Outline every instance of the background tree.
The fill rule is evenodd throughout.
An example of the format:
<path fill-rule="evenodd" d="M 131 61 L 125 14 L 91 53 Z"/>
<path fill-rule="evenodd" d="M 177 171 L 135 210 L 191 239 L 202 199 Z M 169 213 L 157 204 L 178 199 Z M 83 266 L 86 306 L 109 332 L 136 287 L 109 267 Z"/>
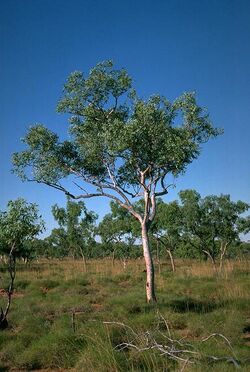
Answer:
<path fill-rule="evenodd" d="M 231 243 L 236 242 L 240 240 L 239 234 L 241 233 L 248 232 L 247 223 L 248 219 L 240 216 L 249 209 L 249 205 L 246 203 L 240 200 L 236 202 L 231 201 L 230 195 L 221 195 L 219 196 L 212 196 L 204 198 L 204 204 L 209 203 L 210 199 L 212 201 L 212 205 L 208 211 L 208 212 L 213 230 L 216 230 L 217 237 L 219 244 L 219 269 L 221 272 L 223 264 L 223 260 L 227 251 L 228 247 Z"/>
<path fill-rule="evenodd" d="M 240 215 L 249 209 L 249 205 L 243 201 L 232 202 L 229 195 L 219 195 L 221 196 L 209 195 L 202 199 L 199 193 L 193 190 L 186 190 L 179 193 L 181 201 L 181 211 L 183 230 L 183 237 L 199 250 L 205 253 L 212 261 L 214 269 L 216 270 L 216 258 L 219 258 L 219 270 L 222 270 L 223 260 L 228 246 L 233 242 L 239 241 L 239 234 L 248 232 L 248 217 L 245 218 Z"/>
<path fill-rule="evenodd" d="M 60 228 L 56 228 L 52 229 L 51 234 L 47 237 L 44 239 L 48 246 L 48 248 L 44 253 L 44 255 L 48 258 L 56 258 L 61 259 L 70 255 L 75 254 L 75 248 L 76 250 L 75 246 L 72 252 L 72 247 L 69 246 L 67 232 L 63 227 L 58 227 Z"/>
<path fill-rule="evenodd" d="M 240 232 L 240 233 L 245 234 L 246 234 L 250 232 L 250 217 L 249 215 L 246 217 L 239 217 L 237 221 L 237 226 Z M 250 207 L 248 203 L 248 205 L 248 210 Z"/>
<path fill-rule="evenodd" d="M 182 227 L 181 220 L 181 210 L 177 200 L 169 203 L 164 203 L 161 199 L 158 206 L 158 212 L 152 226 L 152 233 L 155 238 L 159 243 L 163 245 L 170 258 L 172 270 L 174 272 L 176 268 L 175 266 L 174 253 L 181 242 Z"/>
<path fill-rule="evenodd" d="M 49 258 L 54 257 L 53 254 L 52 250 L 47 237 L 43 238 L 39 238 L 41 239 L 36 238 L 31 241 L 27 241 L 25 244 L 25 250 L 24 257 L 23 255 L 24 261 L 28 262 L 34 259 L 39 260 L 40 257 L 44 257 Z"/>
<path fill-rule="evenodd" d="M 88 249 L 90 248 L 94 241 L 95 227 L 95 223 L 97 216 L 94 212 L 88 211 L 83 201 L 77 202 L 70 201 L 68 197 L 66 208 L 62 208 L 57 205 L 52 206 L 52 213 L 60 228 L 52 230 L 50 241 L 53 246 L 58 252 L 61 250 L 61 255 L 66 255 L 71 254 L 74 258 L 80 255 L 82 257 L 84 264 L 84 268 L 86 271 L 86 257 Z"/>
<path fill-rule="evenodd" d="M 182 237 L 186 244 L 190 244 L 200 254 L 202 253 L 212 261 L 214 268 L 215 266 L 215 258 L 217 254 L 217 248 L 215 240 L 216 238 L 216 233 L 213 229 L 209 224 L 208 217 L 209 217 L 206 213 L 202 203 L 200 194 L 194 190 L 183 190 L 185 191 L 180 191 L 179 195 L 181 203 L 181 215 Z"/>
<path fill-rule="evenodd" d="M 99 64 L 91 70 L 87 78 L 80 72 L 75 72 L 70 75 L 64 87 L 64 93 L 57 107 L 58 111 L 70 114 L 70 139 L 60 142 L 58 136 L 40 124 L 30 128 L 24 139 L 27 149 L 13 155 L 14 171 L 24 179 L 44 184 L 59 190 L 76 199 L 104 196 L 113 200 L 134 216 L 140 222 L 142 242 L 147 274 L 146 285 L 147 302 L 156 301 L 154 282 L 154 267 L 149 244 L 149 230 L 156 213 L 156 198 L 167 193 L 170 185 L 166 181 L 166 177 L 170 175 L 176 176 L 184 172 L 187 166 L 200 155 L 201 144 L 220 133 L 212 127 L 207 112 L 197 105 L 194 93 L 185 93 L 172 103 L 165 98 L 158 95 L 153 96 L 146 100 L 140 99 L 132 88 L 132 80 L 124 69 L 115 70 L 111 61 L 107 61 Z M 134 209 L 130 198 L 144 198 L 144 210 L 141 215 Z M 70 190 L 62 182 L 63 178 L 75 176 L 77 180 Z M 85 184 L 93 186 L 93 191 L 85 190 Z M 76 185 L 80 190 L 79 194 L 75 192 Z"/>
<path fill-rule="evenodd" d="M 103 243 L 110 246 L 112 250 L 112 267 L 114 264 L 115 256 L 122 258 L 124 262 L 124 264 L 129 255 L 129 250 L 134 243 L 136 239 L 133 233 L 133 226 L 134 218 L 133 220 L 127 210 L 121 207 L 117 204 L 111 201 L 110 206 L 111 212 L 104 216 L 103 220 L 98 225 L 97 233 L 101 238 Z"/>
<path fill-rule="evenodd" d="M 22 252 L 25 244 L 35 238 L 44 228 L 44 223 L 38 213 L 38 208 L 36 204 L 28 203 L 23 199 L 20 198 L 15 201 L 9 201 L 7 205 L 7 211 L 0 211 L 0 240 L 3 253 L 8 254 L 8 269 L 10 277 L 10 282 L 7 291 L 8 300 L 4 311 L 1 306 L 0 321 L 0 328 L 6 328 L 8 324 L 7 319 L 14 287 L 14 283 L 16 272 L 16 256 L 22 256 Z"/>

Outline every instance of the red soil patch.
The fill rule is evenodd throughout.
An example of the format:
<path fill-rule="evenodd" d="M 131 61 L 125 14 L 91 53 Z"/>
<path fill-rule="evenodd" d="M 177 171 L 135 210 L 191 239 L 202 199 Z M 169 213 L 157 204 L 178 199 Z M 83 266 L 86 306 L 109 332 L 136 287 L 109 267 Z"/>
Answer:
<path fill-rule="evenodd" d="M 103 305 L 102 304 L 94 303 L 96 304 L 91 304 L 92 308 L 96 311 L 101 311 L 103 309 Z"/>
<path fill-rule="evenodd" d="M 13 298 L 19 298 L 24 296 L 24 294 L 20 292 L 14 291 L 12 295 Z M 7 291 L 5 289 L 1 288 L 0 289 L 0 297 L 6 297 L 7 295 Z"/>

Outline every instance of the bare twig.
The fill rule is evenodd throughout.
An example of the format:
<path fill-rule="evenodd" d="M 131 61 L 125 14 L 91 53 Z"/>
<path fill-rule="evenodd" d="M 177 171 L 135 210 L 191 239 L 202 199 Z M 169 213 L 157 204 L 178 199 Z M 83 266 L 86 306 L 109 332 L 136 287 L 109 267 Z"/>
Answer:
<path fill-rule="evenodd" d="M 231 357 L 220 357 L 212 356 L 208 356 L 208 358 L 216 362 L 219 361 L 226 361 L 226 362 L 234 364 L 235 368 L 239 369 L 240 367 L 240 363 L 239 365 L 238 361 Z"/>
<path fill-rule="evenodd" d="M 115 325 L 121 326 L 125 328 L 126 328 L 131 331 L 134 336 L 138 336 L 136 332 L 129 326 L 121 322 L 109 321 L 103 321 L 100 323 L 104 324 Z M 98 320 L 92 319 L 88 321 L 94 322 L 98 322 Z"/>
<path fill-rule="evenodd" d="M 226 340 L 226 342 L 234 356 L 235 358 L 235 354 L 230 342 L 223 334 L 218 333 L 214 333 L 205 338 L 200 341 L 204 342 L 207 341 L 212 338 L 215 337 L 221 337 L 225 342 Z"/>
<path fill-rule="evenodd" d="M 184 371 L 187 365 L 190 364 L 198 363 L 200 359 L 205 357 L 208 360 L 215 362 L 224 361 L 233 364 L 235 368 L 239 368 L 240 366 L 239 362 L 236 357 L 231 344 L 227 337 L 219 333 L 214 333 L 202 339 L 201 342 L 205 342 L 213 338 L 218 337 L 222 338 L 226 343 L 233 355 L 225 356 L 205 355 L 200 351 L 194 348 L 194 346 L 190 343 L 182 342 L 183 339 L 174 339 L 171 333 L 169 324 L 160 312 L 157 310 L 158 320 L 164 321 L 168 335 L 164 335 L 159 329 L 155 331 L 149 331 L 138 333 L 131 327 L 121 322 L 111 321 L 102 321 L 103 324 L 112 325 L 123 327 L 128 331 L 127 336 L 127 341 L 118 344 L 113 348 L 120 352 L 129 349 L 135 350 L 139 353 L 151 350 L 157 352 L 162 356 L 176 361 L 182 363 L 180 371 Z M 157 342 L 157 335 L 163 336 L 165 341 L 164 343 Z M 94 322 L 99 320 L 90 320 Z M 129 337 L 129 333 L 132 337 Z"/>
<path fill-rule="evenodd" d="M 164 323 L 168 332 L 168 334 L 171 339 L 172 336 L 171 335 L 170 328 L 166 320 L 163 316 L 159 311 L 158 309 L 157 314 L 159 317 Z"/>

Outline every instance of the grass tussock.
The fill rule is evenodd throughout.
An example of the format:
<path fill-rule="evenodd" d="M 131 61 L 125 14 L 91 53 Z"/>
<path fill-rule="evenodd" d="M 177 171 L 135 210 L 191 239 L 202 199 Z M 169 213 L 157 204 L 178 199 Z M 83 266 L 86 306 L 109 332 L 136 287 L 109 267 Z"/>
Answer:
<path fill-rule="evenodd" d="M 156 274 L 158 301 L 157 306 L 150 306 L 145 303 L 144 283 L 145 279 L 144 265 L 142 260 L 129 261 L 125 270 L 119 260 L 112 266 L 110 259 L 88 261 L 86 273 L 82 261 L 64 260 L 34 262 L 28 265 L 18 264 L 13 301 L 9 315 L 9 328 L 0 332 L 0 370 L 34 370 L 45 369 L 49 370 L 66 369 L 73 371 L 176 371 L 181 370 L 183 364 L 161 355 L 152 349 L 139 352 L 135 349 L 127 348 L 120 350 L 115 347 L 134 338 L 118 323 L 123 323 L 140 335 L 157 330 L 163 342 L 169 331 L 174 338 L 185 340 L 193 345 L 203 355 L 225 356 L 230 355 L 230 351 L 222 341 L 212 339 L 202 344 L 201 339 L 213 333 L 221 333 L 229 339 L 233 347 L 235 356 L 240 362 L 242 371 L 249 371 L 250 319 L 249 311 L 250 289 L 249 261 L 226 261 L 222 274 L 216 274 L 209 262 L 181 261 L 177 262 L 177 272 L 173 275 L 168 264 L 162 264 L 161 274 Z M 205 358 L 200 358 L 195 364 L 185 366 L 185 371 L 233 371 L 236 367 L 225 361 L 212 363 Z M 1 288 L 3 289 L 7 281 L 7 273 L 2 269 L 1 276 Z M 4 291 L 1 291 L 0 306 L 4 304 L 5 299 Z M 159 322 L 158 312 L 162 314 L 167 323 Z M 138 339 L 134 342 L 143 342 Z"/>

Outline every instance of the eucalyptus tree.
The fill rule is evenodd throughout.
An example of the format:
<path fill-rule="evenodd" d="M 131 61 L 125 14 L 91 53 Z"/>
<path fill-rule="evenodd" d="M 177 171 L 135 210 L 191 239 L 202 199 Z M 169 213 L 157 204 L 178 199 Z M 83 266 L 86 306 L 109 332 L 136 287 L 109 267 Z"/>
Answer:
<path fill-rule="evenodd" d="M 59 229 L 53 229 L 50 238 L 51 243 L 58 249 L 63 248 L 63 253 L 68 255 L 70 253 L 74 257 L 80 254 L 83 260 L 85 271 L 86 269 L 86 254 L 88 249 L 94 241 L 95 227 L 95 223 L 97 216 L 94 212 L 88 211 L 83 201 L 75 202 L 71 201 L 68 197 L 66 208 L 60 207 L 57 204 L 52 207 L 52 213 L 55 219 L 58 223 L 60 227 Z"/>
<path fill-rule="evenodd" d="M 239 200 L 235 202 L 231 200 L 230 195 L 222 195 L 218 196 L 209 196 L 204 199 L 204 205 L 208 204 L 208 209 L 210 224 L 216 232 L 219 245 L 219 269 L 221 272 L 223 264 L 223 260 L 227 251 L 228 247 L 231 243 L 236 242 L 240 240 L 240 233 L 247 233 L 249 230 L 249 217 L 244 217 L 241 215 L 249 209 L 249 204 Z"/>
<path fill-rule="evenodd" d="M 216 261 L 219 257 L 219 270 L 221 271 L 225 255 L 228 247 L 232 242 L 239 241 L 239 234 L 249 232 L 249 218 L 241 215 L 249 209 L 249 204 L 239 200 L 235 202 L 230 199 L 230 195 L 209 195 L 202 199 L 200 194 L 194 190 L 186 190 L 179 193 L 181 201 L 181 223 L 183 230 L 183 238 L 187 240 L 199 250 L 205 253 L 212 261 L 214 269 L 216 270 Z"/>
<path fill-rule="evenodd" d="M 5 311 L 1 306 L 0 313 L 0 329 L 8 326 L 7 317 L 11 302 L 14 286 L 14 282 L 16 274 L 16 256 L 22 256 L 26 244 L 34 239 L 44 228 L 44 224 L 39 214 L 37 205 L 32 203 L 28 203 L 23 199 L 20 198 L 14 201 L 9 201 L 7 207 L 7 211 L 0 211 L 0 240 L 2 249 L 4 254 L 8 255 L 8 269 L 10 277 L 10 282 L 6 292 L 8 297 Z"/>
<path fill-rule="evenodd" d="M 193 190 L 184 190 L 179 192 L 180 203 L 181 211 L 181 219 L 180 223 L 182 227 L 182 237 L 185 242 L 192 245 L 199 254 L 203 254 L 211 260 L 214 267 L 215 267 L 215 258 L 217 255 L 217 248 L 215 240 L 216 238 L 216 233 L 213 226 L 211 226 L 208 220 L 208 214 L 207 214 L 202 201 L 201 196 L 197 191 Z"/>
<path fill-rule="evenodd" d="M 155 95 L 146 100 L 140 98 L 132 87 L 132 81 L 125 69 L 114 69 L 112 61 L 100 63 L 86 76 L 81 72 L 72 73 L 64 86 L 63 94 L 57 106 L 58 112 L 70 114 L 70 138 L 62 142 L 57 135 L 40 123 L 30 128 L 24 139 L 27 149 L 13 155 L 14 170 L 22 179 L 42 183 L 61 191 L 75 199 L 99 197 L 107 197 L 126 209 L 140 224 L 143 249 L 147 272 L 146 287 L 147 302 L 156 301 L 154 279 L 154 267 L 149 244 L 149 230 L 156 214 L 156 199 L 168 193 L 169 185 L 168 176 L 176 176 L 184 172 L 187 166 L 199 156 L 202 144 L 220 133 L 212 126 L 207 112 L 197 104 L 194 93 L 184 93 L 172 103 L 164 97 Z M 139 213 L 133 208 L 132 198 L 144 198 L 144 213 Z M 74 182 L 71 189 L 63 180 L 67 177 Z M 72 180 L 72 176 L 76 177 L 76 181 Z M 75 192 L 78 187 L 79 193 Z"/>

